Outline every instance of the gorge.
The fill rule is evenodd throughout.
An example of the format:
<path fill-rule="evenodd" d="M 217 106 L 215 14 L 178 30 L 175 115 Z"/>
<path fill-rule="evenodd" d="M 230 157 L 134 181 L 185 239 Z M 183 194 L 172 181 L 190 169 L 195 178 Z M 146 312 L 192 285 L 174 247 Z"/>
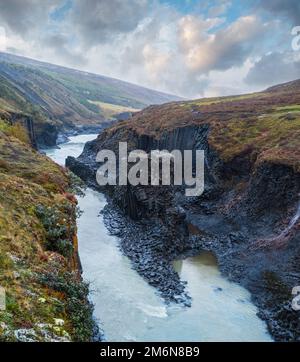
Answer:
<path fill-rule="evenodd" d="M 78 222 L 79 253 L 83 270 L 83 278 L 90 283 L 90 297 L 95 307 L 94 316 L 103 330 L 106 341 L 240 341 L 244 340 L 255 341 L 271 341 L 264 324 L 256 315 L 257 310 L 251 302 L 249 293 L 243 288 L 223 278 L 218 271 L 216 260 L 210 255 L 203 254 L 195 258 L 189 258 L 175 262 L 175 269 L 182 281 L 186 282 L 188 291 L 191 297 L 191 307 L 185 307 L 172 303 L 167 305 L 151 286 L 132 269 L 130 260 L 123 256 L 119 246 L 120 241 L 118 237 L 110 235 L 100 212 L 107 205 L 106 196 L 90 189 L 86 189 L 84 197 L 78 197 L 79 206 L 83 213 Z M 47 150 L 47 154 L 55 161 L 62 164 L 68 156 L 77 157 L 81 152 L 86 141 L 91 140 L 98 135 L 71 137 L 69 142 L 57 148 Z"/>
<path fill-rule="evenodd" d="M 103 211 L 104 221 L 110 232 L 120 238 L 121 251 L 130 259 L 135 270 L 156 288 L 167 303 L 175 302 L 188 307 L 191 303 L 186 288 L 171 265 L 173 260 L 198 255 L 202 250 L 212 252 L 216 255 L 221 273 L 232 281 L 237 282 L 251 292 L 252 300 L 259 310 L 258 316 L 267 322 L 268 330 L 276 341 L 288 341 L 299 340 L 299 314 L 291 308 L 292 288 L 299 284 L 299 219 L 297 215 L 300 188 L 299 159 L 299 120 L 300 82 L 294 81 L 256 94 L 195 101 L 171 103 L 160 106 L 151 106 L 136 114 L 132 119 L 113 126 L 101 133 L 96 140 L 87 143 L 82 154 L 76 159 L 71 157 L 67 158 L 67 166 L 90 186 L 108 195 L 108 204 Z M 181 186 L 116 186 L 98 187 L 95 176 L 97 168 L 96 155 L 102 149 L 116 151 L 119 143 L 127 141 L 131 150 L 140 149 L 148 153 L 154 149 L 204 150 L 206 155 L 205 190 L 201 197 L 189 198 L 184 196 Z M 285 242 L 279 244 L 262 242 L 282 233 L 283 229 Z"/>
<path fill-rule="evenodd" d="M 0 283 L 7 293 L 7 310 L 0 312 L 0 341 L 171 341 L 299 341 L 300 313 L 292 308 L 295 288 L 300 285 L 300 244 L 299 221 L 300 169 L 300 80 L 276 86 L 259 93 L 185 101 L 172 96 L 103 77 L 0 53 Z M 118 154 L 119 144 L 127 142 L 129 152 L 140 149 L 148 158 L 153 150 L 204 151 L 204 191 L 202 195 L 192 197 L 185 194 L 185 187 L 178 185 L 122 184 L 99 186 L 95 178 L 98 170 L 97 154 L 104 149 Z M 88 186 L 83 197 L 82 186 Z"/>

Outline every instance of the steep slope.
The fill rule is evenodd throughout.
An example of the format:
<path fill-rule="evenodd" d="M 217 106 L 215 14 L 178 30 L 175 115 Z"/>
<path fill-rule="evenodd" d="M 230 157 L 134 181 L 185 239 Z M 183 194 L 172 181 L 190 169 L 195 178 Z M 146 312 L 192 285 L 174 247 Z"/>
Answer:
<path fill-rule="evenodd" d="M 79 129 L 83 127 L 99 129 L 107 120 L 107 108 L 116 109 L 109 113 L 109 118 L 119 112 L 139 110 L 150 104 L 157 104 L 178 99 L 178 97 L 154 91 L 114 79 L 49 64 L 5 53 L 0 53 L 0 116 L 13 119 L 17 114 L 20 119 L 20 114 L 31 117 L 40 128 L 46 128 L 45 135 L 40 139 L 39 131 L 37 136 L 41 143 L 47 145 L 47 141 L 50 137 L 49 145 L 53 145 L 52 139 L 57 137 L 58 131 Z"/>
<path fill-rule="evenodd" d="M 277 341 L 300 340 L 300 315 L 291 308 L 292 288 L 300 284 L 300 217 L 299 213 L 300 177 L 300 81 L 277 86 L 260 93 L 231 97 L 205 99 L 185 102 L 178 102 L 149 107 L 133 116 L 132 121 L 120 123 L 106 130 L 94 141 L 87 144 L 83 153 L 77 160 L 69 158 L 66 165 L 92 186 L 97 187 L 95 175 L 97 168 L 96 155 L 100 149 L 110 149 L 118 152 L 118 142 L 128 141 L 129 150 L 141 149 L 149 153 L 152 149 L 183 150 L 188 149 L 192 150 L 201 149 L 205 151 L 205 192 L 199 197 L 186 197 L 182 186 L 114 186 L 102 188 L 111 197 L 111 204 L 106 213 L 107 224 L 112 232 L 122 236 L 122 249 L 132 260 L 136 268 L 150 283 L 158 288 L 167 300 L 178 301 L 184 299 L 183 289 L 171 266 L 172 259 L 197 254 L 201 250 L 212 250 L 218 258 L 221 271 L 231 279 L 241 283 L 251 291 L 253 300 L 260 309 L 260 317 L 267 320 L 270 332 Z"/>
<path fill-rule="evenodd" d="M 89 100 L 96 101 L 100 101 L 123 106 L 127 106 L 139 109 L 151 104 L 159 104 L 181 99 L 180 97 L 153 90 L 126 82 L 104 76 L 81 71 L 38 61 L 31 59 L 0 52 L 0 62 L 21 65 L 30 69 L 36 69 L 46 74 L 51 75 L 54 79 L 59 81 L 70 93 L 70 94 L 84 103 Z"/>
<path fill-rule="evenodd" d="M 0 311 L 0 341 L 91 341 L 94 337 L 95 328 L 92 316 L 92 307 L 87 300 L 88 286 L 81 282 L 80 263 L 77 250 L 76 227 L 76 200 L 71 193 L 76 184 L 71 174 L 54 163 L 48 158 L 34 151 L 27 142 L 26 131 L 20 127 L 10 126 L 0 121 L 0 285 L 6 291 L 6 309 Z"/>

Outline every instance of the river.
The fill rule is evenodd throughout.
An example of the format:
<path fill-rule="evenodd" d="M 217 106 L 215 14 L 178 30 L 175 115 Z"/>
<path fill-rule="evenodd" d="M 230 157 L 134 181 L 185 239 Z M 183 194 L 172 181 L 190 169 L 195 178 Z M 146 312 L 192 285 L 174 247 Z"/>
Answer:
<path fill-rule="evenodd" d="M 153 288 L 131 268 L 130 261 L 119 251 L 117 238 L 109 234 L 105 226 L 100 212 L 106 204 L 106 200 L 103 194 L 87 189 L 84 197 L 79 197 L 78 202 L 83 214 L 78 220 L 79 253 L 83 269 L 83 278 L 90 283 L 90 298 L 95 307 L 94 315 L 105 335 L 106 341 L 188 341 L 273 341 L 267 331 L 265 323 L 256 316 L 257 309 L 251 302 L 249 293 L 239 285 L 231 282 L 221 276 L 216 262 L 210 254 L 203 254 L 197 257 L 174 262 L 174 267 L 184 281 L 188 282 L 187 286 L 192 299 L 192 308 L 185 308 L 175 305 L 167 307 Z M 47 155 L 63 166 L 67 156 L 79 156 L 83 149 L 85 142 L 94 139 L 97 135 L 82 135 L 71 137 L 69 142 L 52 149 L 46 151 Z"/>

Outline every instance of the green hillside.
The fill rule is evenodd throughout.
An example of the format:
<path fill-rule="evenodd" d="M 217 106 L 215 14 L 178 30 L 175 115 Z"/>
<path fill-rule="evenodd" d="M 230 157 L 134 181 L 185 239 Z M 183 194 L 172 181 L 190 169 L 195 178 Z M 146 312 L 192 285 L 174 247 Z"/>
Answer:
<path fill-rule="evenodd" d="M 59 132 L 94 127 L 98 129 L 109 119 L 119 112 L 139 110 L 151 104 L 159 104 L 178 99 L 178 97 L 158 92 L 114 79 L 62 67 L 0 52 L 0 118 L 12 121 L 21 120 L 24 124 L 24 118 L 32 121 L 37 137 L 37 143 L 43 146 L 51 146 L 55 144 Z"/>

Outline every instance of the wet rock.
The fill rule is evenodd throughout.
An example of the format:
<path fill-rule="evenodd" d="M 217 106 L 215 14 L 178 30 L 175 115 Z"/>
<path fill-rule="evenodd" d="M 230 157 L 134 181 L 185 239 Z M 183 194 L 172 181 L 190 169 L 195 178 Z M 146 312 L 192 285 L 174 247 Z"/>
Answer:
<path fill-rule="evenodd" d="M 19 329 L 14 331 L 14 335 L 17 341 L 22 342 L 34 342 L 38 341 L 36 333 L 34 329 Z"/>

